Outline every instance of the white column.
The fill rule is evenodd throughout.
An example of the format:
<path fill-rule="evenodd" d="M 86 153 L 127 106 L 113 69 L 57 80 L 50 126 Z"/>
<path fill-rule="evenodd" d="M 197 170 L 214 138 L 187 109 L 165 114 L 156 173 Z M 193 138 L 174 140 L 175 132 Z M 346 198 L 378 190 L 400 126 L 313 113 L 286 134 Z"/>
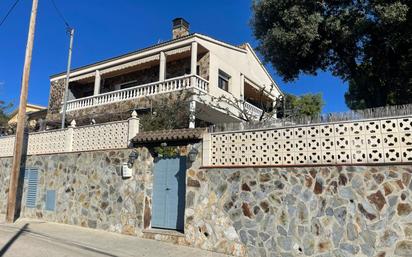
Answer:
<path fill-rule="evenodd" d="M 202 145 L 202 166 L 209 166 L 210 164 L 210 158 L 211 140 L 211 136 L 209 133 L 205 133 L 203 136 Z"/>
<path fill-rule="evenodd" d="M 72 152 L 73 148 L 73 143 L 74 129 L 76 128 L 76 124 L 75 120 L 72 120 L 69 127 L 67 128 L 66 137 L 65 148 L 65 152 Z"/>
<path fill-rule="evenodd" d="M 139 118 L 137 118 L 137 112 L 133 110 L 131 118 L 128 119 L 128 145 L 132 144 L 131 143 L 131 141 L 139 132 Z"/>
<path fill-rule="evenodd" d="M 196 81 L 196 79 L 194 75 L 196 75 L 197 65 L 197 57 L 198 43 L 196 42 L 192 42 L 191 47 L 191 67 L 190 74 L 191 76 L 190 81 L 190 85 L 191 87 L 195 87 Z"/>
<path fill-rule="evenodd" d="M 101 76 L 99 70 L 96 70 L 95 75 L 94 92 L 95 97 L 96 95 L 100 94 L 101 78 Z"/>
<path fill-rule="evenodd" d="M 241 100 L 244 100 L 244 90 L 245 78 L 244 74 L 241 74 L 240 77 L 240 94 Z"/>
<path fill-rule="evenodd" d="M 159 76 L 159 81 L 164 81 L 166 77 L 166 56 L 164 52 L 160 52 L 160 59 Z"/>
<path fill-rule="evenodd" d="M 196 75 L 197 61 L 198 44 L 197 42 L 192 42 L 191 49 L 191 75 Z"/>
<path fill-rule="evenodd" d="M 191 100 L 189 104 L 189 128 L 195 128 L 195 123 L 196 115 L 195 117 L 196 107 L 196 102 L 195 100 Z"/>

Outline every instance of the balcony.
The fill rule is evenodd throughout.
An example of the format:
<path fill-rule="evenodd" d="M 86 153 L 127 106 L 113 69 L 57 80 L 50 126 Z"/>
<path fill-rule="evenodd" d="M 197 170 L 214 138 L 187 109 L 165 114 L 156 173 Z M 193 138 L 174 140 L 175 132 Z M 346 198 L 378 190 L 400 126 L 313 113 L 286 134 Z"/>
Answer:
<path fill-rule="evenodd" d="M 250 103 L 245 101 L 244 104 L 245 111 L 253 118 L 255 119 L 259 119 L 263 112 L 264 111 L 254 105 Z"/>
<path fill-rule="evenodd" d="M 196 75 L 189 75 L 187 76 L 182 76 L 162 81 L 145 84 L 114 91 L 68 101 L 66 112 L 87 108 L 92 107 L 124 101 L 145 97 L 191 89 L 198 90 L 207 94 L 209 85 L 208 81 Z"/>

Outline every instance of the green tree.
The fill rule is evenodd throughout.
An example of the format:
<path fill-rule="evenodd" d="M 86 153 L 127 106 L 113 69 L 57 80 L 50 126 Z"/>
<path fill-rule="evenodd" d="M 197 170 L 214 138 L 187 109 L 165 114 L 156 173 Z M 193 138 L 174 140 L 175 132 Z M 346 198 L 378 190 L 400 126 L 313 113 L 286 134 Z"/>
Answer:
<path fill-rule="evenodd" d="M 278 106 L 278 117 L 280 118 L 295 117 L 299 118 L 304 117 L 316 117 L 321 114 L 322 108 L 324 106 L 324 102 L 321 94 L 307 94 L 299 96 L 294 95 L 290 94 L 285 94 L 282 102 L 282 106 Z"/>
<path fill-rule="evenodd" d="M 2 130 L 3 132 L 7 126 L 8 121 L 10 117 L 9 116 L 7 113 L 7 111 L 12 107 L 12 103 L 6 104 L 4 101 L 0 100 L 0 134 Z"/>
<path fill-rule="evenodd" d="M 371 1 L 343 0 L 339 1 L 327 0 L 254 0 L 253 5 L 254 15 L 251 22 L 254 33 L 259 43 L 258 49 L 266 61 L 270 62 L 285 81 L 293 81 L 302 73 L 315 75 L 320 70 L 324 71 L 329 70 L 335 75 L 348 82 L 349 89 L 345 96 L 346 103 L 352 109 L 366 108 L 386 105 L 407 104 L 412 102 L 412 0 L 377 0 Z"/>
<path fill-rule="evenodd" d="M 161 97 L 157 98 L 152 101 L 152 107 L 150 112 L 139 117 L 142 131 L 151 131 L 171 129 L 175 129 L 188 128 L 189 124 L 189 106 L 190 94 L 185 94 L 171 94 Z"/>

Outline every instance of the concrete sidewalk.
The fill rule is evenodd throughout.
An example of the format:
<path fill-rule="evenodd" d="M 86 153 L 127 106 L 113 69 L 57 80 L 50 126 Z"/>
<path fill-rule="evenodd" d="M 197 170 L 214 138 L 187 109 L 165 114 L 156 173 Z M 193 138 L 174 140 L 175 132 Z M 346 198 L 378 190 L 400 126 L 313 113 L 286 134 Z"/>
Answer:
<path fill-rule="evenodd" d="M 128 236 L 79 227 L 33 220 L 22 219 L 11 225 L 0 221 L 0 256 L 5 256 L 9 257 L 18 256 L 88 256 L 135 256 L 148 257 L 169 256 L 190 257 L 194 256 L 199 257 L 223 257 L 228 255 L 220 254 L 189 247 L 179 246 L 153 240 L 141 239 L 136 237 Z"/>

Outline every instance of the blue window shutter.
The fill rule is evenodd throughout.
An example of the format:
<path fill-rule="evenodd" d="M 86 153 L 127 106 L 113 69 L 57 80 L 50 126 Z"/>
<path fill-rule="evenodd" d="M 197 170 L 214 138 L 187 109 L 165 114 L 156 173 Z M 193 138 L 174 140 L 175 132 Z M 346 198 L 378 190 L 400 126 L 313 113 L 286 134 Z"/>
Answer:
<path fill-rule="evenodd" d="M 36 169 L 28 169 L 28 186 L 26 202 L 26 207 L 31 208 L 35 208 L 36 206 L 37 193 L 38 177 L 38 170 Z"/>
<path fill-rule="evenodd" d="M 56 194 L 55 190 L 47 190 L 46 193 L 46 204 L 45 209 L 49 211 L 54 211 L 55 209 Z"/>

